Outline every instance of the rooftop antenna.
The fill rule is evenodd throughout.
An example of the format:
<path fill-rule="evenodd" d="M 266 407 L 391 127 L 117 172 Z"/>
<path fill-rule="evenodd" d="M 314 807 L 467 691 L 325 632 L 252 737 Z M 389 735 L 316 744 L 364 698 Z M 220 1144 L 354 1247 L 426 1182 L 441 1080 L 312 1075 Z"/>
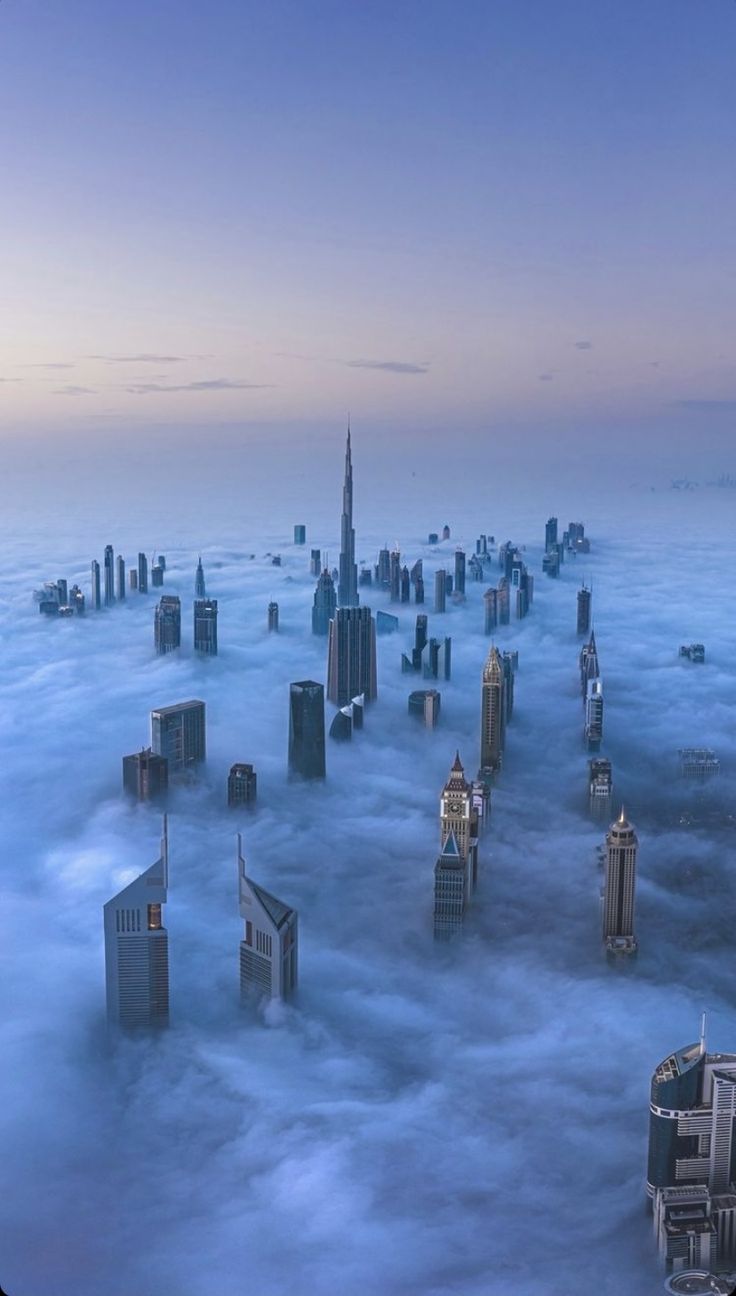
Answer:
<path fill-rule="evenodd" d="M 707 1015 L 704 1010 L 701 1015 L 700 1038 L 699 1044 L 701 1056 L 706 1054 L 706 1027 Z"/>

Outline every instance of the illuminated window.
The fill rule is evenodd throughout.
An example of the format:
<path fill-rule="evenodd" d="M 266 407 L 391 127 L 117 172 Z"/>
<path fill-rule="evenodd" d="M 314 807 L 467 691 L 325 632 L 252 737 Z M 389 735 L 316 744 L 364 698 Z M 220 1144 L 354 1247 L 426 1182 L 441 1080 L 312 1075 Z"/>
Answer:
<path fill-rule="evenodd" d="M 148 904 L 148 930 L 157 930 L 161 929 L 161 904 Z"/>

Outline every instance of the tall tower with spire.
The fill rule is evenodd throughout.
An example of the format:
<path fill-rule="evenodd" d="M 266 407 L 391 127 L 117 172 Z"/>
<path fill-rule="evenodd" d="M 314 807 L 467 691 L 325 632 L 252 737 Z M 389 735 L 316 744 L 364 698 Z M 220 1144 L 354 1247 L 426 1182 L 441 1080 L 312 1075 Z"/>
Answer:
<path fill-rule="evenodd" d="M 492 644 L 483 670 L 482 685 L 481 745 L 480 766 L 481 772 L 494 772 L 499 770 L 501 766 L 505 727 L 505 682 L 503 662 L 498 649 Z"/>
<path fill-rule="evenodd" d="M 206 598 L 206 594 L 205 579 L 201 556 L 199 556 L 195 577 L 195 599 L 202 600 Z"/>
<path fill-rule="evenodd" d="M 473 802 L 472 787 L 465 778 L 463 766 L 458 751 L 441 795 L 440 807 L 441 835 L 440 843 L 443 848 L 449 836 L 454 835 L 460 853 L 467 863 L 467 890 L 472 892 L 477 882 L 478 862 L 478 814 Z"/>
<path fill-rule="evenodd" d="M 634 931 L 634 911 L 636 868 L 638 840 L 634 827 L 627 821 L 623 807 L 618 820 L 612 824 L 606 837 L 605 885 L 603 897 L 603 938 L 607 956 L 636 954 L 638 946 Z"/>
<path fill-rule="evenodd" d="M 355 532 L 353 526 L 353 486 L 350 425 L 348 421 L 343 491 L 341 523 L 341 544 L 339 562 L 338 607 L 354 607 L 359 605 L 357 569 L 355 558 Z"/>

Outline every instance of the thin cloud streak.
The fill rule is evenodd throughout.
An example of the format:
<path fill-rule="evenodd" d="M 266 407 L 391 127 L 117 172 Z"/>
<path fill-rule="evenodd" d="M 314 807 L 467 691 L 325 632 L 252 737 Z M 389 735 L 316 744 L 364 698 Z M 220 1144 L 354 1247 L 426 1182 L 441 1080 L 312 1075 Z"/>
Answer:
<path fill-rule="evenodd" d="M 391 360 L 379 361 L 356 359 L 341 362 L 348 367 L 382 371 L 404 375 L 418 375 L 428 373 L 429 365 L 421 365 L 415 363 Z"/>
<path fill-rule="evenodd" d="M 158 382 L 133 384 L 124 388 L 129 394 L 140 395 L 170 393 L 219 391 L 268 389 L 273 384 L 263 384 L 223 378 L 219 378 L 172 385 Z"/>

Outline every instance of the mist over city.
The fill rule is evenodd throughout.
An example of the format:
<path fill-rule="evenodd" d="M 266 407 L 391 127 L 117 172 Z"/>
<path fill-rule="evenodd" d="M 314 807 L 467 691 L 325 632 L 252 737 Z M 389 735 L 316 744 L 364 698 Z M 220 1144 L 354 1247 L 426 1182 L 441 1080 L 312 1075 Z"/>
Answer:
<path fill-rule="evenodd" d="M 729 1294 L 736 1286 L 736 994 L 732 975 L 736 766 L 734 212 L 733 138 L 736 7 L 728 0 L 554 0 L 349 5 L 166 0 L 154 6 L 7 0 L 0 8 L 0 100 L 7 193 L 0 244 L 1 720 L 0 1287 L 3 1296 L 544 1296 Z"/>

